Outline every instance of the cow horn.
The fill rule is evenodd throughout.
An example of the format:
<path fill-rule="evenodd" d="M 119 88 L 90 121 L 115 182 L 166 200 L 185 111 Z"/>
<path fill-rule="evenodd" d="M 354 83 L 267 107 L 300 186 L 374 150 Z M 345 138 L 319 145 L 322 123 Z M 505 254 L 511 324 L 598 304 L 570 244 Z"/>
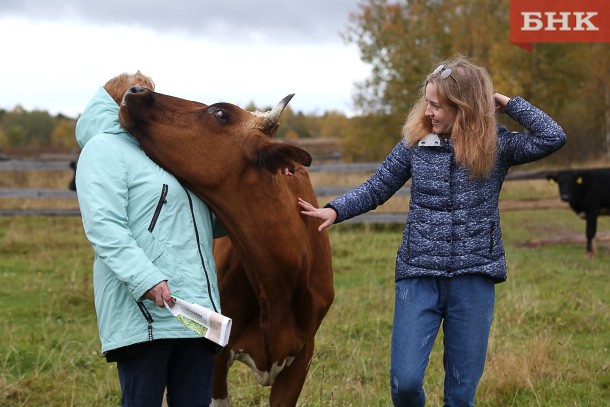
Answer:
<path fill-rule="evenodd" d="M 278 122 L 281 114 L 292 98 L 295 94 L 290 94 L 285 97 L 270 111 L 265 114 L 264 119 L 263 130 L 266 133 L 270 134 L 274 133 L 278 126 Z"/>

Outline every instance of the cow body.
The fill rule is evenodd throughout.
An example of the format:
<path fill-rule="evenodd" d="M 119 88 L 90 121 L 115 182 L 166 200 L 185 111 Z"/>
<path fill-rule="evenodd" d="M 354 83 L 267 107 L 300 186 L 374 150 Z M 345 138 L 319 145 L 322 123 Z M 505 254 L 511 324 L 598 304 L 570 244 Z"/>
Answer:
<path fill-rule="evenodd" d="M 597 219 L 599 215 L 605 215 L 609 214 L 610 208 L 610 169 L 602 169 L 578 170 L 567 170 L 548 175 L 547 179 L 558 184 L 561 201 L 568 202 L 574 212 L 586 220 L 586 251 L 588 255 L 593 255 L 594 251 L 593 246 L 593 240 L 595 236 L 597 228 Z"/>
<path fill-rule="evenodd" d="M 317 231 L 317 221 L 300 215 L 297 198 L 316 201 L 306 167 L 311 161 L 310 155 L 297 147 L 271 141 L 271 136 L 277 129 L 277 122 L 283 106 L 266 114 L 254 114 L 227 103 L 207 106 L 138 88 L 126 93 L 120 112 L 121 122 L 140 142 L 147 154 L 160 165 L 170 171 L 187 187 L 203 199 L 224 224 L 229 236 L 215 241 L 214 255 L 218 271 L 222 313 L 233 319 L 230 342 L 216 360 L 213 396 L 215 405 L 229 405 L 227 379 L 228 369 L 235 359 L 250 365 L 259 384 L 271 385 L 270 406 L 291 406 L 297 403 L 314 349 L 314 337 L 334 298 L 330 245 L 328 235 Z"/>

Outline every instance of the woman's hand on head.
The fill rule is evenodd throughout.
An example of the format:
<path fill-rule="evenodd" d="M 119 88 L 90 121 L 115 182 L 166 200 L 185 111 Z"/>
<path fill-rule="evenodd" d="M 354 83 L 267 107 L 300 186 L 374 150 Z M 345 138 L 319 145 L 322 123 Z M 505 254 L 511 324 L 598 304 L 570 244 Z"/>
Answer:
<path fill-rule="evenodd" d="M 298 197 L 298 203 L 302 209 L 301 212 L 304 215 L 316 218 L 322 219 L 323 223 L 319 226 L 318 231 L 322 231 L 327 228 L 334 223 L 337 217 L 337 214 L 335 210 L 331 208 L 317 208 L 312 205 L 308 202 Z"/>
<path fill-rule="evenodd" d="M 496 93 L 494 95 L 494 99 L 496 107 L 496 112 L 499 113 L 504 113 L 507 104 L 510 100 L 510 98 L 502 94 Z"/>

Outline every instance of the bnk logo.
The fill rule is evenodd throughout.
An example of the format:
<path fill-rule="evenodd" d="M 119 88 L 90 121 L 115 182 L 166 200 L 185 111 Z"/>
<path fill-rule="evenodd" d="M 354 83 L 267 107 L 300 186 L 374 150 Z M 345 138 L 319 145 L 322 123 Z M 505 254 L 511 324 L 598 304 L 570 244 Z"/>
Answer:
<path fill-rule="evenodd" d="M 510 38 L 511 42 L 531 52 L 533 43 L 550 42 L 610 42 L 610 0 L 510 0 Z"/>
<path fill-rule="evenodd" d="M 521 12 L 523 19 L 523 26 L 520 28 L 524 31 L 537 31 L 541 30 L 550 31 L 568 31 L 572 30 L 577 31 L 599 31 L 599 27 L 592 23 L 591 19 L 599 14 L 598 12 Z"/>

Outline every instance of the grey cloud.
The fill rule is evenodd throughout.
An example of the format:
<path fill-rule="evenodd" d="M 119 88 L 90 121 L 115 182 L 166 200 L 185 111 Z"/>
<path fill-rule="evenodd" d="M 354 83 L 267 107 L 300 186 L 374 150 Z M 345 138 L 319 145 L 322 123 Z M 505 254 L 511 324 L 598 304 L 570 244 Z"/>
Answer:
<path fill-rule="evenodd" d="M 37 19 L 58 21 L 67 20 L 77 20 L 102 25 L 110 24 L 135 25 L 161 32 L 182 32 L 194 36 L 203 36 L 220 41 L 234 42 L 252 38 L 279 43 L 300 43 L 330 41 L 340 41 L 340 33 L 346 31 L 349 14 L 357 11 L 360 0 L 308 0 L 304 1 L 282 0 L 221 0 L 217 1 L 201 0 L 148 1 L 110 0 L 99 1 L 81 0 L 0 0 L 0 16 L 25 16 Z"/>

